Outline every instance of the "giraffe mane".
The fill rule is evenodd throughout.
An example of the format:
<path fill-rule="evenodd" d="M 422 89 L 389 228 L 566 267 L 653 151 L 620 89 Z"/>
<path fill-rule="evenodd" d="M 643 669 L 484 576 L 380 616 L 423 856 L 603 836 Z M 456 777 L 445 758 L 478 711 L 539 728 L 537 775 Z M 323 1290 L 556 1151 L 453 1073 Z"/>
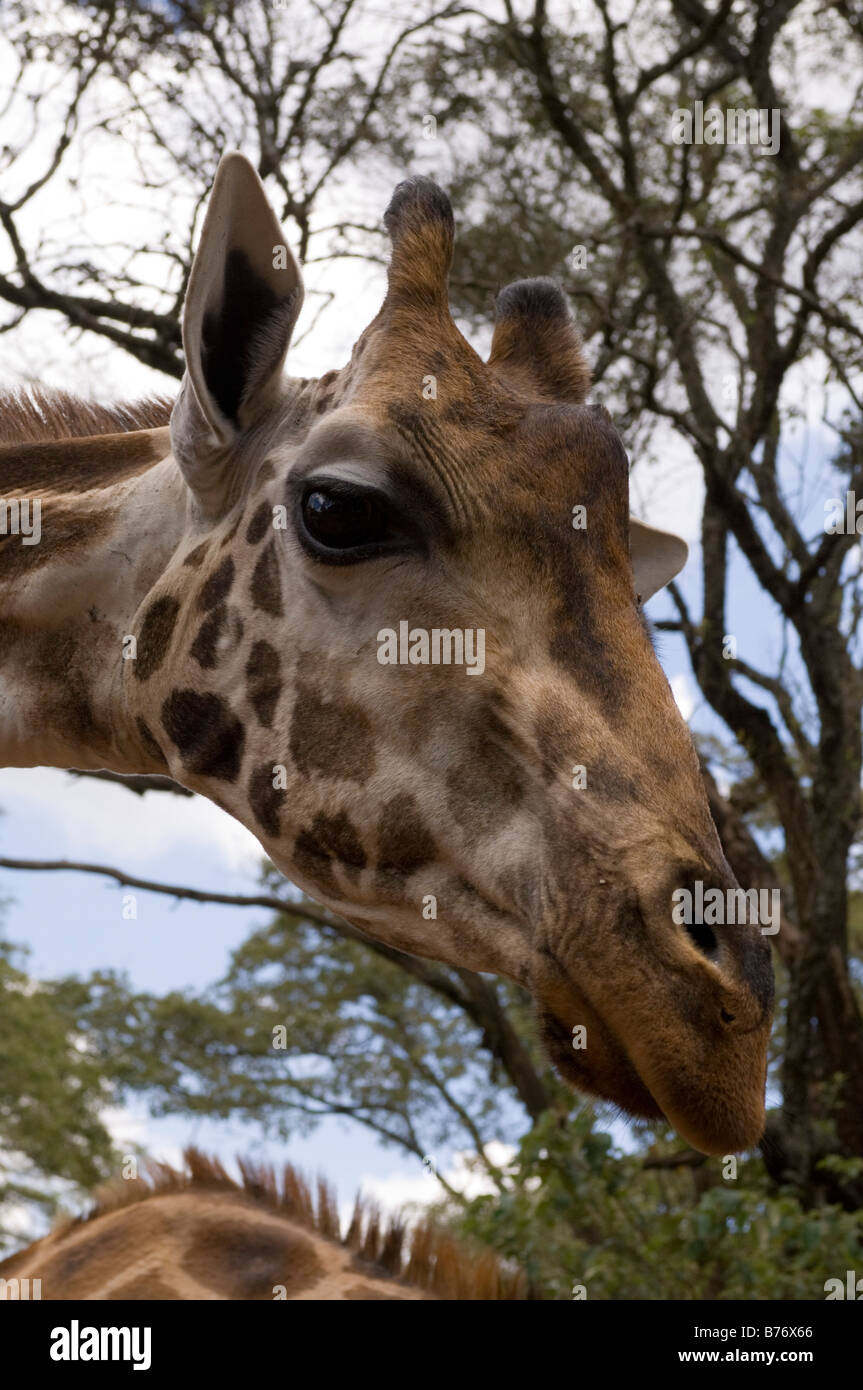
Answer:
<path fill-rule="evenodd" d="M 342 1236 L 335 1188 L 321 1176 L 314 1184 L 289 1162 L 280 1168 L 245 1157 L 238 1157 L 239 1181 L 230 1175 L 219 1159 L 192 1146 L 184 1149 L 182 1169 L 157 1160 L 146 1160 L 144 1177 L 112 1180 L 94 1191 L 92 1208 L 81 1216 L 60 1218 L 53 1231 L 54 1242 L 62 1242 L 69 1234 L 105 1215 L 158 1196 L 219 1191 L 244 1196 L 259 1208 L 291 1221 L 351 1251 L 371 1276 L 394 1278 L 444 1299 L 497 1301 L 523 1300 L 531 1297 L 525 1273 L 491 1251 L 469 1246 L 427 1219 L 410 1225 L 403 1211 L 385 1216 L 376 1202 L 358 1194 L 346 1235 Z"/>
<path fill-rule="evenodd" d="M 169 424 L 173 403 L 170 398 L 161 396 L 148 397 L 134 402 L 123 402 L 107 405 L 83 399 L 63 390 L 39 385 L 0 391 L 0 445 L 49 442 L 99 436 L 161 427 Z"/>

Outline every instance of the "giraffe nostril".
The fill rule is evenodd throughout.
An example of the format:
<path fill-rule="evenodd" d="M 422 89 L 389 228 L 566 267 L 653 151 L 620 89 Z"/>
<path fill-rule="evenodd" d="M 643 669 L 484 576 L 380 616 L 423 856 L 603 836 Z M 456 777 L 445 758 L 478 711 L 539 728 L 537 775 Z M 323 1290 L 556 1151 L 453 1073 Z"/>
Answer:
<path fill-rule="evenodd" d="M 696 922 L 684 924 L 686 931 L 694 945 L 706 956 L 710 958 L 715 956 L 718 950 L 718 943 L 715 933 L 708 924 Z"/>

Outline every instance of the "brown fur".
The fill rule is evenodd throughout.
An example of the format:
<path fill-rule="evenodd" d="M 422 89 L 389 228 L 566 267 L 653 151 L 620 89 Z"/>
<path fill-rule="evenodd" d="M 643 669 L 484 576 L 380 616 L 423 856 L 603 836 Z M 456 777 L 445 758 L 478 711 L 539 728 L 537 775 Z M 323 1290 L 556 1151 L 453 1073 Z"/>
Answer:
<path fill-rule="evenodd" d="M 109 487 L 141 472 L 169 453 L 168 426 L 173 403 L 165 397 L 108 406 L 80 399 L 63 391 L 35 386 L 23 390 L 0 393 L 0 497 L 8 498 L 20 493 L 79 493 Z"/>
<path fill-rule="evenodd" d="M 580 336 L 574 326 L 566 298 L 559 286 L 547 278 L 519 282 L 506 288 L 498 297 L 496 322 L 489 364 L 517 389 L 529 393 L 536 392 L 549 401 L 569 401 L 578 404 L 586 398 L 590 385 L 590 372 L 584 357 Z"/>
<path fill-rule="evenodd" d="M 65 391 L 40 385 L 0 392 L 0 445 L 46 442 L 107 435 L 162 427 L 169 423 L 174 401 L 167 397 L 151 397 L 136 402 L 107 405 L 81 399 Z"/>
<path fill-rule="evenodd" d="M 156 1161 L 148 1164 L 146 1178 L 115 1181 L 96 1192 L 91 1210 L 83 1217 L 61 1221 L 49 1236 L 0 1263 L 0 1279 L 43 1279 L 42 1299 L 122 1297 L 159 1298 L 208 1297 L 273 1299 L 273 1284 L 285 1284 L 288 1299 L 300 1292 L 311 1298 L 320 1279 L 324 1299 L 428 1298 L 462 1300 L 520 1300 L 529 1296 L 523 1272 L 502 1262 L 492 1251 L 472 1249 L 426 1219 L 410 1226 L 400 1214 L 385 1219 L 375 1204 L 358 1197 L 346 1236 L 341 1235 L 336 1193 L 322 1177 L 314 1186 L 289 1163 L 281 1171 L 249 1159 L 238 1160 L 241 1180 L 232 1179 L 220 1161 L 191 1148 L 185 1150 L 183 1170 Z M 167 1230 L 183 1235 L 177 1252 L 183 1273 L 201 1284 L 204 1293 L 191 1294 L 186 1279 L 175 1279 Z M 141 1290 L 133 1295 L 126 1284 L 117 1287 L 117 1277 L 134 1258 Z M 168 1206 L 160 1198 L 183 1198 Z M 334 1262 L 333 1249 L 344 1253 Z"/>

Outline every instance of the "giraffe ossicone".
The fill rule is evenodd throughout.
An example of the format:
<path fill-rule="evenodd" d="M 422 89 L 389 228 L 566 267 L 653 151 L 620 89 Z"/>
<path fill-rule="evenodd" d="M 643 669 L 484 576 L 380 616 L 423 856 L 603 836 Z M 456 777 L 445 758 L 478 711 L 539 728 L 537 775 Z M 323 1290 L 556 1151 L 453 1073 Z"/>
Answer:
<path fill-rule="evenodd" d="M 483 362 L 454 325 L 447 298 L 454 224 L 447 196 L 423 177 L 398 185 L 385 219 L 393 247 L 385 301 L 343 368 L 309 381 L 282 370 L 302 298 L 302 278 L 253 168 L 239 153 L 220 163 L 189 284 L 183 326 L 187 370 L 176 404 L 105 410 L 47 394 L 6 399 L 0 421 L 0 494 L 41 501 L 40 543 L 0 534 L 0 762 L 168 774 L 247 824 L 284 874 L 368 934 L 404 951 L 515 979 L 532 993 L 548 1052 L 569 1082 L 633 1115 L 668 1120 L 694 1147 L 719 1154 L 756 1144 L 762 1130 L 772 982 L 768 945 L 754 925 L 696 928 L 671 921 L 672 892 L 696 880 L 723 889 L 735 887 L 710 816 L 692 741 L 652 647 L 640 607 L 684 562 L 686 545 L 629 517 L 627 457 L 606 409 L 586 403 L 590 371 L 564 295 L 550 279 L 521 281 L 499 294 L 491 353 Z M 454 661 L 380 663 L 378 634 L 405 622 L 427 632 L 484 633 L 483 669 L 471 680 Z"/>

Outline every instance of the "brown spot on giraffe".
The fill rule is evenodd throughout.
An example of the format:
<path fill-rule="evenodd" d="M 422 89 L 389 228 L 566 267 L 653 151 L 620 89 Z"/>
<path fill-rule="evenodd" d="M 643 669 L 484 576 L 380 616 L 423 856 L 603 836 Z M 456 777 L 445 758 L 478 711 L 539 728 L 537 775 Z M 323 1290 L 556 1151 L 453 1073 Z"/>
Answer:
<path fill-rule="evenodd" d="M 254 606 L 273 617 L 279 617 L 282 613 L 282 600 L 280 574 L 276 551 L 276 542 L 272 539 L 262 551 L 255 565 L 252 576 L 250 593 Z"/>
<path fill-rule="evenodd" d="M 244 630 L 243 621 L 237 609 L 220 602 L 208 614 L 201 624 L 189 652 L 203 669 L 212 669 L 229 653 L 237 650 L 242 642 Z"/>
<path fill-rule="evenodd" d="M 248 525 L 246 532 L 246 539 L 249 544 L 256 545 L 265 537 L 272 526 L 273 514 L 271 506 L 268 500 L 264 500 L 257 507 Z"/>
<path fill-rule="evenodd" d="M 137 642 L 137 652 L 134 668 L 137 679 L 145 682 L 159 669 L 166 657 L 180 611 L 180 601 L 174 595 L 165 595 L 155 600 L 145 612 Z"/>
<path fill-rule="evenodd" d="M 150 1240 L 156 1231 L 165 1230 L 157 1212 L 147 1212 L 142 1206 L 131 1209 L 122 1223 L 112 1221 L 83 1228 L 77 1240 L 57 1243 L 51 1254 L 43 1259 L 40 1266 L 44 1297 L 56 1299 L 58 1290 L 62 1288 L 67 1299 L 84 1299 L 96 1297 L 102 1287 L 105 1268 L 121 1268 L 130 1261 L 135 1250 L 145 1238 Z"/>
<path fill-rule="evenodd" d="M 266 834 L 274 838 L 278 836 L 280 828 L 280 810 L 286 799 L 286 791 L 274 782 L 277 774 L 275 765 L 265 764 L 254 769 L 249 780 L 249 802 L 257 822 Z"/>
<path fill-rule="evenodd" d="M 279 654 L 270 643 L 262 639 L 255 642 L 250 650 L 245 669 L 248 698 L 261 724 L 266 728 L 271 728 L 277 706 L 283 687 Z"/>
<path fill-rule="evenodd" d="M 201 566 L 211 547 L 211 541 L 208 539 L 195 546 L 186 556 L 183 561 L 184 566 L 192 568 L 197 568 Z"/>
<path fill-rule="evenodd" d="M 337 897 L 337 885 L 333 870 L 331 857 L 322 846 L 317 838 L 311 831 L 301 830 L 296 838 L 294 846 L 294 859 L 299 877 L 319 885 L 329 894 Z"/>
<path fill-rule="evenodd" d="M 449 807 L 457 823 L 469 832 L 484 836 L 499 826 L 521 803 L 525 794 L 525 781 L 521 768 L 521 761 L 509 751 L 510 736 L 507 729 L 491 702 L 486 702 L 468 723 L 467 736 L 454 766 L 447 771 L 446 782 Z"/>
<path fill-rule="evenodd" d="M 298 866 L 303 873 L 316 880 L 325 879 L 331 886 L 334 882 L 331 867 L 334 860 L 351 881 L 356 881 L 359 871 L 366 867 L 367 856 L 356 830 L 350 819 L 343 811 L 334 816 L 318 815 L 309 830 L 302 830 L 296 841 L 295 852 Z"/>
<path fill-rule="evenodd" d="M 190 688 L 172 692 L 162 707 L 162 722 L 167 734 L 180 753 L 182 763 L 189 772 L 230 782 L 235 781 L 239 774 L 245 737 L 243 725 L 221 698 L 211 693 L 201 694 Z"/>
<path fill-rule="evenodd" d="M 212 609 L 201 625 L 189 652 L 203 669 L 211 669 L 216 666 L 218 643 L 226 624 L 228 611 L 226 605 L 220 603 Z"/>
<path fill-rule="evenodd" d="M 421 817 L 414 797 L 408 793 L 402 793 L 385 804 L 377 827 L 378 853 L 377 863 L 380 873 L 386 877 L 408 877 L 422 867 L 432 862 L 436 855 L 436 845 L 428 828 Z"/>
<path fill-rule="evenodd" d="M 317 773 L 329 778 L 338 778 L 361 782 L 371 775 L 375 761 L 374 744 L 371 725 L 367 712 L 360 705 L 350 702 L 337 702 L 321 696 L 317 691 L 301 682 L 298 688 L 290 729 L 290 751 L 295 765 L 301 774 Z"/>
<path fill-rule="evenodd" d="M 324 1271 L 311 1240 L 305 1235 L 285 1230 L 275 1221 L 250 1225 L 249 1221 L 223 1220 L 202 1225 L 195 1233 L 183 1255 L 181 1267 L 193 1280 L 225 1299 L 273 1301 L 275 1286 L 284 1286 L 286 1298 L 292 1298 L 318 1283 Z"/>
<path fill-rule="evenodd" d="M 200 610 L 209 610 L 224 602 L 231 590 L 235 575 L 235 567 L 233 559 L 228 555 L 208 577 L 202 587 L 198 597 L 197 605 Z"/>
<path fill-rule="evenodd" d="M 588 772 L 589 776 L 595 779 L 603 788 L 605 796 L 611 801 L 616 801 L 629 806 L 638 798 L 639 790 L 637 781 L 628 775 L 606 757 L 601 754 L 592 759 Z"/>

